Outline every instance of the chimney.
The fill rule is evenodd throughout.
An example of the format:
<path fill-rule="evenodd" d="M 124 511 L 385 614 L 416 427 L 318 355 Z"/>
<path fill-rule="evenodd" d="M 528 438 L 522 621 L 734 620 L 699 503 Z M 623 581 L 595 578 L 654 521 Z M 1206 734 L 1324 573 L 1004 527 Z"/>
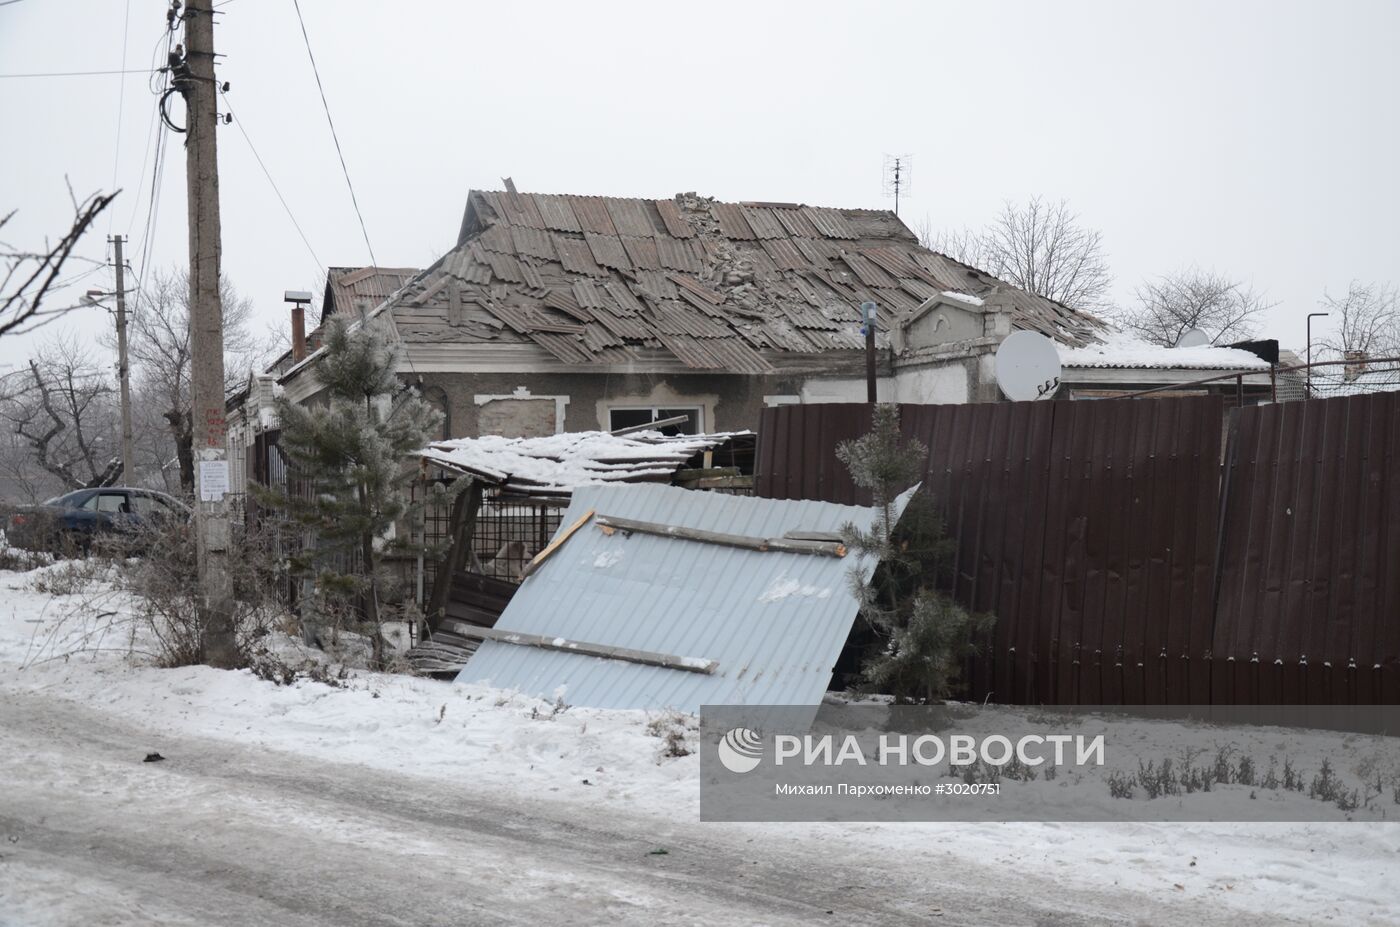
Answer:
<path fill-rule="evenodd" d="M 1344 382 L 1353 382 L 1367 369 L 1367 352 L 1360 350 L 1351 350 L 1344 352 Z"/>
<path fill-rule="evenodd" d="M 292 357 L 293 363 L 299 362 L 307 356 L 307 348 L 305 326 L 305 313 L 304 304 L 294 302 L 292 310 Z"/>
<path fill-rule="evenodd" d="M 291 358 L 294 364 L 299 362 L 307 356 L 307 343 L 305 325 L 305 307 L 312 301 L 312 294 L 308 291 L 289 291 L 284 292 L 284 301 L 292 304 Z"/>

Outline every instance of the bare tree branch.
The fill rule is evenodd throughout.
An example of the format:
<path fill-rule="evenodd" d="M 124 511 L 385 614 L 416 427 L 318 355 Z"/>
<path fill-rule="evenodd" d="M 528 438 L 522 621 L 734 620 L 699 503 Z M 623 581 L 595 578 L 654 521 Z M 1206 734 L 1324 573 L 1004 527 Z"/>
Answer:
<path fill-rule="evenodd" d="M 1196 328 L 1205 333 L 1213 344 L 1225 344 L 1246 339 L 1252 334 L 1256 316 L 1276 305 L 1245 284 L 1222 274 L 1193 267 L 1145 282 L 1136 289 L 1137 305 L 1118 313 L 1119 320 L 1130 331 L 1146 341 L 1168 347 L 1176 346 L 1186 332 Z"/>
<path fill-rule="evenodd" d="M 40 251 L 25 251 L 0 241 L 0 261 L 4 262 L 3 274 L 0 278 L 0 336 L 31 331 L 73 307 L 53 309 L 44 308 L 43 301 L 59 282 L 59 276 L 79 240 L 88 230 L 97 216 L 112 202 L 117 194 L 105 195 L 98 193 L 78 203 L 74 197 L 75 217 L 69 230 L 57 243 Z M 12 211 L 0 219 L 0 230 L 13 218 L 16 212 Z"/>
<path fill-rule="evenodd" d="M 27 446 L 33 463 L 59 481 L 64 490 L 111 484 L 121 473 L 120 459 L 102 450 L 115 447 L 115 410 L 112 400 L 114 389 L 100 370 L 89 362 L 82 348 L 75 341 L 58 339 L 29 361 L 26 382 L 0 406 L 0 414 L 12 425 L 13 431 Z"/>
<path fill-rule="evenodd" d="M 984 230 L 947 230 L 933 235 L 926 221 L 918 233 L 925 246 L 1006 281 L 1022 289 L 1077 309 L 1094 310 L 1105 308 L 1112 277 L 1103 249 L 1101 232 L 1084 227 L 1065 201 L 1051 202 L 1035 196 L 1022 207 L 1008 202 L 999 217 Z"/>
<path fill-rule="evenodd" d="M 1325 292 L 1319 305 L 1332 316 L 1333 332 L 1322 340 L 1322 344 L 1331 351 L 1343 356 L 1350 352 L 1361 352 L 1373 356 L 1385 356 L 1400 353 L 1400 293 L 1394 285 L 1386 283 L 1363 283 L 1352 280 L 1344 297 L 1335 297 Z"/>

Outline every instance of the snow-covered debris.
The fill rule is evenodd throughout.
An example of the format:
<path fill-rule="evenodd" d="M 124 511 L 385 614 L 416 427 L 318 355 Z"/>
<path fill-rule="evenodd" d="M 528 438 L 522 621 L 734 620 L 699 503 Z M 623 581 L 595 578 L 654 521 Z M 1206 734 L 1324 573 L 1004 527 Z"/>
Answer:
<path fill-rule="evenodd" d="M 943 291 L 941 295 L 952 299 L 976 306 L 980 306 L 984 305 L 984 300 L 968 293 L 957 291 Z"/>
<path fill-rule="evenodd" d="M 476 476 L 512 492 L 543 494 L 569 494 L 575 487 L 616 482 L 668 481 L 671 475 L 697 453 L 714 448 L 746 432 L 667 436 L 653 430 L 623 435 L 592 431 L 563 433 L 541 437 L 513 438 L 491 435 L 434 442 L 418 454 L 433 464 Z"/>
<path fill-rule="evenodd" d="M 1104 334 L 1102 342 L 1076 348 L 1056 344 L 1064 367 L 1092 367 L 1231 370 L 1267 370 L 1270 364 L 1246 350 L 1208 345 L 1193 347 L 1168 348 L 1146 342 L 1121 332 Z"/>

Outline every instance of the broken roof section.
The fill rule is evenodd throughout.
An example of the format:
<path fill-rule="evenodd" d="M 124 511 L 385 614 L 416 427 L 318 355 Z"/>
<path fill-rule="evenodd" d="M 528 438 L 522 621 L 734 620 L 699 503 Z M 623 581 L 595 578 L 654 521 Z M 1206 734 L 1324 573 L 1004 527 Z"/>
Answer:
<path fill-rule="evenodd" d="M 775 500 L 697 492 L 657 485 L 585 486 L 576 491 L 556 539 L 567 537 L 518 590 L 493 630 L 458 676 L 458 682 L 483 683 L 592 707 L 697 711 L 702 704 L 813 705 L 820 702 L 859 608 L 847 575 L 854 565 L 867 581 L 876 563 L 851 553 L 763 550 L 652 533 L 659 526 L 783 543 L 784 535 L 834 535 L 848 522 L 869 530 L 877 517 L 874 509 L 810 501 Z M 630 521 L 649 523 L 647 531 L 613 527 Z M 621 651 L 611 658 L 583 652 Z M 896 503 L 901 513 L 913 489 Z"/>
<path fill-rule="evenodd" d="M 321 322 L 325 322 L 327 316 L 337 313 L 353 318 L 368 314 L 422 270 L 418 268 L 369 267 L 331 267 L 327 269 L 327 276 L 322 305 Z"/>
<path fill-rule="evenodd" d="M 472 475 L 511 493 L 534 496 L 569 495 L 576 487 L 615 482 L 669 482 L 676 471 L 698 453 L 716 448 L 735 437 L 751 432 L 666 436 L 656 431 L 643 431 L 621 436 L 606 432 L 575 432 L 528 438 L 510 438 L 492 435 L 435 442 L 417 454 L 431 463 L 459 473 Z"/>
<path fill-rule="evenodd" d="M 692 369 L 767 374 L 774 356 L 863 349 L 859 305 L 866 300 L 879 303 L 878 336 L 883 342 L 886 324 L 939 293 L 955 292 L 974 299 L 999 287 L 1018 327 L 1043 332 L 1070 346 L 1090 343 L 1104 325 L 1096 318 L 1010 287 L 992 276 L 922 247 L 913 233 L 891 211 L 819 208 L 789 203 L 725 203 L 691 193 L 660 200 L 471 191 L 456 248 L 406 286 L 388 304 L 401 338 L 407 342 L 534 343 L 565 364 L 581 366 L 635 362 L 638 348 L 664 349 Z"/>

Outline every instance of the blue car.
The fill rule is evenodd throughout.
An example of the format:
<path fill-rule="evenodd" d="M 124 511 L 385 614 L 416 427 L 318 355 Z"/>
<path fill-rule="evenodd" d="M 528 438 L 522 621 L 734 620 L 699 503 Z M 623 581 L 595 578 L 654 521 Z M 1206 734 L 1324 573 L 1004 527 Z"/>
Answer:
<path fill-rule="evenodd" d="M 30 550 L 60 553 L 87 553 L 95 539 L 105 536 L 130 534 L 142 527 L 173 523 L 187 524 L 192 514 L 189 508 L 171 496 L 151 490 L 128 487 L 104 487 L 74 491 L 49 499 L 39 505 L 19 509 L 9 517 L 6 527 L 6 538 L 11 546 Z"/>

